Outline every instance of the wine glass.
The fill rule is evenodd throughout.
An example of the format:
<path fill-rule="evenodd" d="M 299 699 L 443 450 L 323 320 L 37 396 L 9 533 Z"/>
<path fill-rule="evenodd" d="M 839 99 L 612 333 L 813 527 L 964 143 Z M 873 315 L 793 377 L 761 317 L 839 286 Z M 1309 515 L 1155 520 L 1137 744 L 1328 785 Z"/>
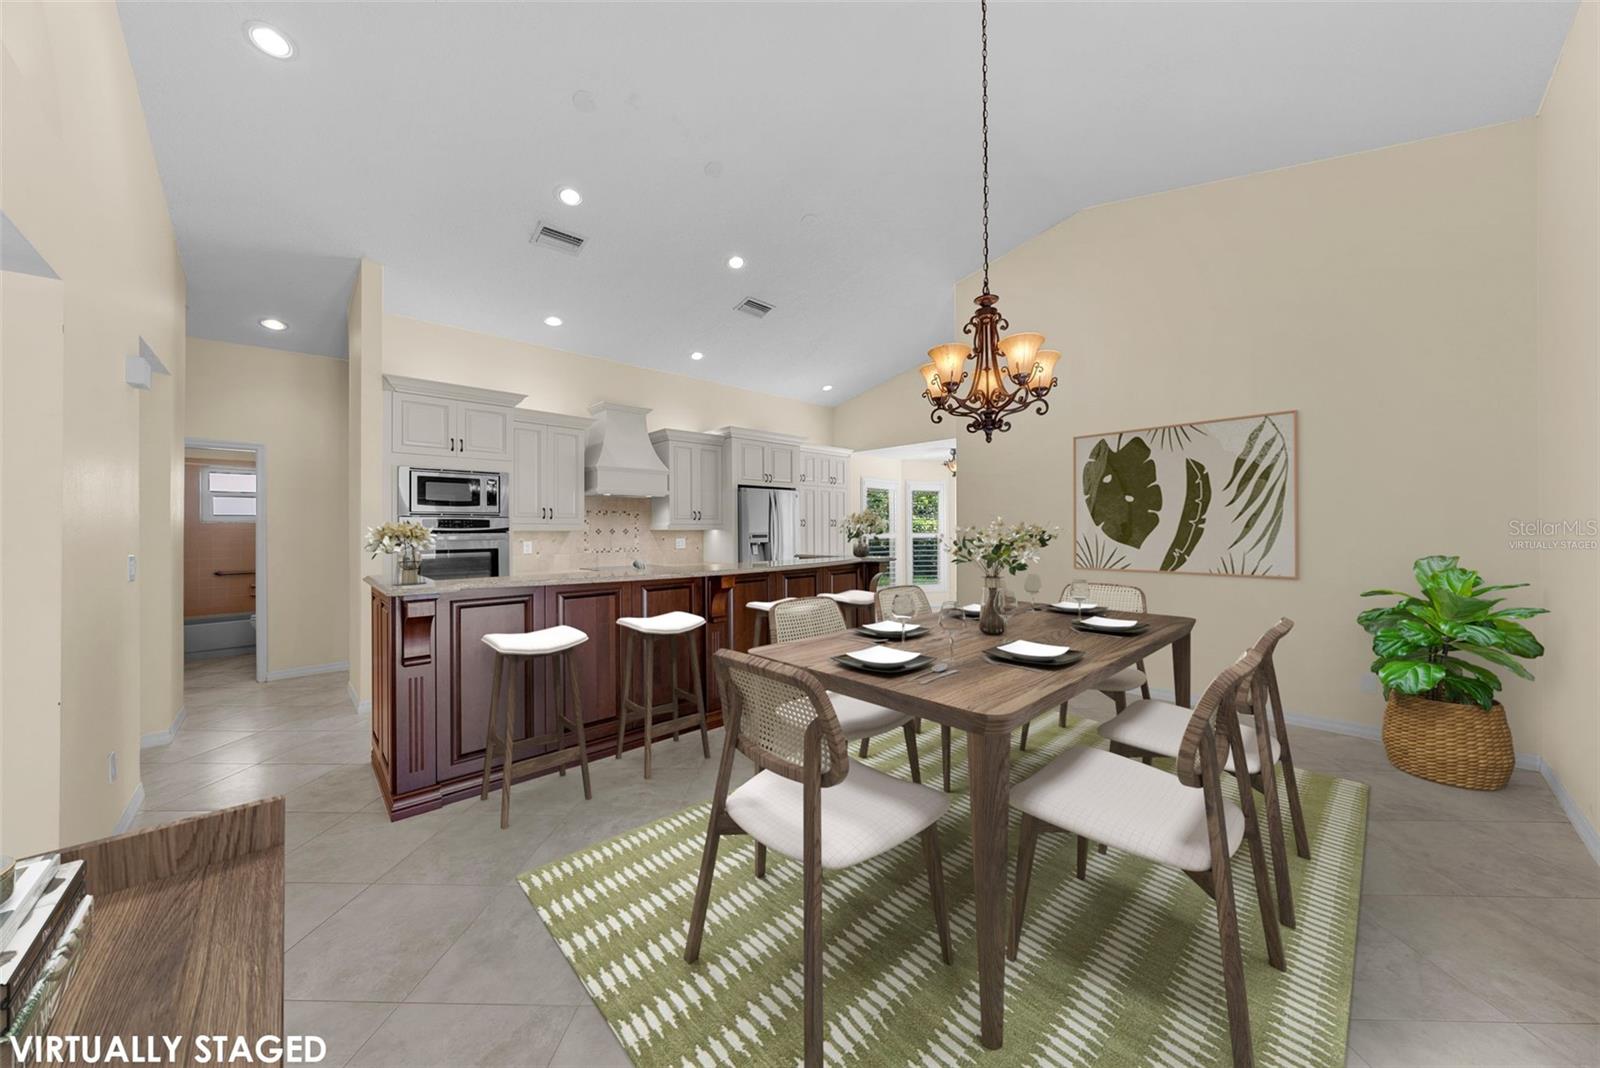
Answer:
<path fill-rule="evenodd" d="M 1024 589 L 1029 596 L 1030 610 L 1037 610 L 1037 595 L 1042 589 L 1042 579 L 1036 574 L 1030 571 L 1026 575 L 1024 582 Z"/>
<path fill-rule="evenodd" d="M 1069 599 L 1074 602 L 1074 607 L 1081 616 L 1084 604 L 1087 600 L 1089 590 L 1088 583 L 1081 581 L 1075 581 L 1069 584 L 1068 591 Z"/>
<path fill-rule="evenodd" d="M 1020 606 L 1020 601 L 1007 583 L 1002 582 L 999 589 L 997 608 L 1002 617 L 1008 619 L 1014 615 Z"/>
<path fill-rule="evenodd" d="M 894 596 L 891 601 L 890 610 L 891 618 L 897 623 L 901 645 L 903 645 L 910 627 L 909 622 L 916 614 L 916 606 L 911 596 L 907 593 L 902 592 Z"/>
<path fill-rule="evenodd" d="M 941 672 L 949 669 L 955 657 L 956 642 L 966 622 L 966 614 L 959 601 L 952 600 L 941 603 L 939 610 L 938 624 L 948 640 L 949 652 L 949 659 L 937 662 L 933 666 L 934 672 Z"/>

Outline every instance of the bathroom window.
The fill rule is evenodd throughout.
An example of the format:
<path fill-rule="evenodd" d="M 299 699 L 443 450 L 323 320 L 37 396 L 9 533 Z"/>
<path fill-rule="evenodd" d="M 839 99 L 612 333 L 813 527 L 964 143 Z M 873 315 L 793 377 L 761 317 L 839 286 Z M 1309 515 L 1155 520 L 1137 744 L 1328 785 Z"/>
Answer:
<path fill-rule="evenodd" d="M 200 474 L 201 521 L 211 523 L 243 522 L 254 523 L 257 516 L 257 476 L 254 471 L 223 467 L 205 467 Z"/>

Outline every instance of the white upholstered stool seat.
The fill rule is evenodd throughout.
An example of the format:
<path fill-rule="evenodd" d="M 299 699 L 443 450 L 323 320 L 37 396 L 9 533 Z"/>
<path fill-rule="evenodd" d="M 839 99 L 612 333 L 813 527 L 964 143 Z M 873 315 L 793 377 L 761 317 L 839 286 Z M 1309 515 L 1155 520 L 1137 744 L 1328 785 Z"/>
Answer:
<path fill-rule="evenodd" d="M 534 656 L 554 654 L 580 645 L 588 641 L 588 635 L 580 629 L 565 624 L 524 633 L 504 633 L 483 635 L 482 641 L 498 654 L 516 656 Z"/>
<path fill-rule="evenodd" d="M 1138 689 L 1147 684 L 1147 678 L 1144 672 L 1135 667 L 1130 666 L 1119 671 L 1095 684 L 1095 688 L 1102 692 L 1124 692 Z"/>
<path fill-rule="evenodd" d="M 774 605 L 796 599 L 791 597 L 787 597 L 769 601 L 755 601 L 747 602 L 745 606 L 748 610 L 760 612 L 769 612 Z"/>
<path fill-rule="evenodd" d="M 1079 834 L 1083 838 L 1194 872 L 1211 870 L 1212 864 L 1202 789 L 1184 785 L 1175 775 L 1099 749 L 1076 746 L 1010 791 L 1010 806 L 1058 828 Z M 1237 849 L 1244 831 L 1243 811 L 1232 801 L 1223 802 L 1229 855 Z"/>
<path fill-rule="evenodd" d="M 859 608 L 873 606 L 877 600 L 874 593 L 864 590 L 849 590 L 845 591 L 824 593 L 818 595 L 841 604 Z"/>
<path fill-rule="evenodd" d="M 839 869 L 865 861 L 903 843 L 938 821 L 948 808 L 946 795 L 854 762 L 844 780 L 821 791 L 821 864 L 824 869 Z M 802 783 L 763 770 L 726 797 L 726 810 L 743 831 L 768 848 L 797 861 L 803 858 L 804 808 Z"/>
<path fill-rule="evenodd" d="M 913 718 L 909 714 L 853 697 L 829 691 L 828 696 L 834 707 L 843 736 L 847 740 L 866 738 L 900 727 Z"/>
<path fill-rule="evenodd" d="M 1109 741 L 1161 756 L 1176 757 L 1194 710 L 1156 699 L 1143 699 L 1134 702 L 1111 720 L 1099 724 L 1099 733 Z M 1260 772 L 1260 760 L 1254 723 L 1241 716 L 1239 726 L 1246 754 L 1247 773 L 1254 775 Z M 1279 746 L 1276 737 L 1269 738 L 1273 763 L 1279 761 Z M 1224 769 L 1232 771 L 1234 766 L 1231 752 L 1227 752 Z"/>
<path fill-rule="evenodd" d="M 617 625 L 643 634 L 658 635 L 673 635 L 689 633 L 705 625 L 705 618 L 693 613 L 681 611 L 672 611 L 655 616 L 645 617 L 622 617 L 617 620 Z"/>

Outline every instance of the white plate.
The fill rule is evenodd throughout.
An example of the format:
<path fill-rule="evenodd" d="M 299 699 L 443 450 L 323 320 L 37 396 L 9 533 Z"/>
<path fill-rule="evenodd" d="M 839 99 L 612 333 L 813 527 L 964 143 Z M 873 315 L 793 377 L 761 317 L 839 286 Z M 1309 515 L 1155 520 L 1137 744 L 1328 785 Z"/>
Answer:
<path fill-rule="evenodd" d="M 923 654 L 885 646 L 870 646 L 863 649 L 848 652 L 844 656 L 862 663 L 875 666 L 892 666 L 902 664 Z"/>
<path fill-rule="evenodd" d="M 981 606 L 978 602 L 967 605 L 963 605 L 961 609 L 966 615 L 979 615 L 981 612 Z"/>
<path fill-rule="evenodd" d="M 919 629 L 919 625 L 914 623 L 905 623 L 892 620 L 890 621 L 880 621 L 863 624 L 860 629 L 871 632 L 892 635 L 896 635 L 904 631 L 910 631 Z"/>
<path fill-rule="evenodd" d="M 1103 616 L 1095 616 L 1081 621 L 1086 625 L 1111 630 L 1129 629 L 1139 625 L 1139 621 L 1117 619 Z"/>
<path fill-rule="evenodd" d="M 1066 600 L 1054 603 L 1052 607 L 1069 611 L 1078 612 L 1095 611 L 1099 610 L 1101 606 L 1093 602 L 1086 601 L 1082 602 L 1077 602 Z"/>
<path fill-rule="evenodd" d="M 997 647 L 999 651 L 1022 658 L 1043 660 L 1057 658 L 1070 651 L 1069 647 L 1039 643 L 1023 640 L 1016 640 Z"/>

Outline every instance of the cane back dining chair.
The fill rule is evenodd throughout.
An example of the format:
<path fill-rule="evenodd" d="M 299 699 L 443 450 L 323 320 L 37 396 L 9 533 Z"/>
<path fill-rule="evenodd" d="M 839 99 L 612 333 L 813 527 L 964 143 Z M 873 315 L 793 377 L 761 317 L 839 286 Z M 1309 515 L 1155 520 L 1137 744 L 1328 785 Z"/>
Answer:
<path fill-rule="evenodd" d="M 941 958 L 947 965 L 953 961 L 937 824 L 949 807 L 946 795 L 849 761 L 848 744 L 831 699 L 814 676 L 795 668 L 731 650 L 720 650 L 715 657 L 715 669 L 724 704 L 725 736 L 686 942 L 685 959 L 692 964 L 698 960 L 703 941 L 719 840 L 726 835 L 747 834 L 756 840 L 758 854 L 769 848 L 802 864 L 804 1063 L 810 1068 L 823 1064 L 823 998 L 822 873 L 862 863 L 920 836 Z M 759 769 L 753 778 L 729 793 L 735 751 L 746 755 Z M 764 877 L 764 863 L 757 862 L 757 878 Z"/>
<path fill-rule="evenodd" d="M 861 756 L 866 757 L 868 738 L 900 728 L 904 731 L 912 782 L 921 783 L 920 762 L 917 747 L 917 733 L 914 717 L 890 708 L 830 691 L 829 695 L 846 740 L 861 742 Z M 773 642 L 780 643 L 842 632 L 848 629 L 838 604 L 825 598 L 797 598 L 775 604 L 769 612 Z"/>
<path fill-rule="evenodd" d="M 1310 856 L 1308 838 L 1274 663 L 1274 654 L 1280 640 L 1293 629 L 1293 621 L 1283 617 L 1260 637 L 1252 648 L 1261 658 L 1260 674 L 1269 701 L 1253 702 L 1252 717 L 1239 725 L 1246 753 L 1246 769 L 1253 787 L 1262 794 L 1282 923 L 1294 927 L 1295 912 L 1288 868 L 1285 836 L 1275 774 L 1281 769 L 1295 836 L 1296 852 L 1302 859 Z M 1169 702 L 1143 698 L 1097 728 L 1116 753 L 1143 758 L 1147 762 L 1152 757 L 1177 757 L 1191 711 Z M 1224 763 L 1227 771 L 1234 771 L 1231 755 Z"/>
<path fill-rule="evenodd" d="M 1253 648 L 1215 678 L 1189 716 L 1177 757 L 1175 776 L 1135 760 L 1093 747 L 1073 747 L 1011 791 L 1011 806 L 1022 814 L 1007 955 L 1015 961 L 1021 939 L 1030 877 L 1040 832 L 1054 830 L 1077 835 L 1077 878 L 1084 879 L 1088 842 L 1103 842 L 1151 861 L 1180 868 L 1214 900 L 1234 1066 L 1244 1068 L 1253 1064 L 1244 973 L 1230 860 L 1243 843 L 1248 847 L 1269 963 L 1281 971 L 1286 963 L 1251 788 L 1244 772 L 1236 773 L 1241 803 L 1235 804 L 1223 794 L 1223 755 L 1230 754 L 1236 767 L 1244 767 L 1245 747 L 1239 727 L 1242 701 L 1259 706 L 1265 699 L 1265 681 L 1259 670 L 1263 657 Z"/>
<path fill-rule="evenodd" d="M 1130 585 L 1110 583 L 1086 582 L 1089 601 L 1100 608 L 1144 615 L 1147 611 L 1147 601 L 1141 588 Z M 1119 714 L 1126 706 L 1126 693 L 1137 688 L 1147 700 L 1150 693 L 1144 662 L 1141 658 L 1131 667 L 1123 669 L 1100 681 L 1096 689 L 1110 698 Z M 1067 703 L 1063 702 L 1058 709 L 1058 725 L 1065 728 L 1068 711 Z M 1021 729 L 1019 749 L 1026 750 L 1030 724 L 1024 723 Z M 1062 589 L 1060 600 L 1065 601 L 1072 584 L 1070 583 Z"/>

